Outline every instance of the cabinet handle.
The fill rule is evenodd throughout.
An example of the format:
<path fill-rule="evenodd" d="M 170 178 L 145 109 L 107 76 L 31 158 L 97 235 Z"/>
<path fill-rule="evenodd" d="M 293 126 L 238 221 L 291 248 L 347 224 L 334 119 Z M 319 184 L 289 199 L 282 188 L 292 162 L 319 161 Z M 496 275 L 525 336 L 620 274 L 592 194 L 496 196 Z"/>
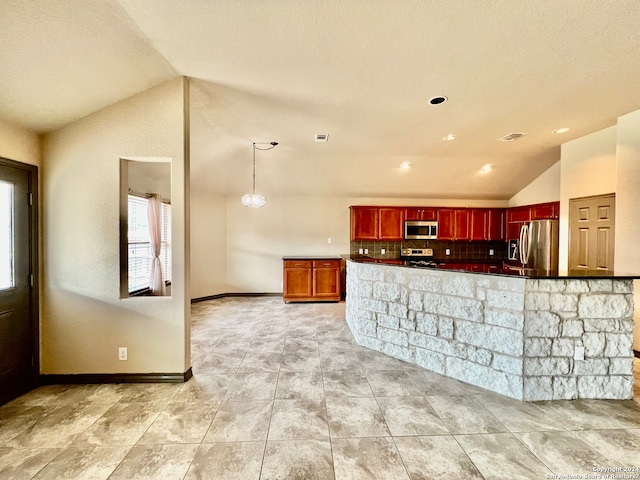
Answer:
<path fill-rule="evenodd" d="M 329 266 L 332 264 L 330 263 L 327 262 L 323 263 L 323 266 Z"/>

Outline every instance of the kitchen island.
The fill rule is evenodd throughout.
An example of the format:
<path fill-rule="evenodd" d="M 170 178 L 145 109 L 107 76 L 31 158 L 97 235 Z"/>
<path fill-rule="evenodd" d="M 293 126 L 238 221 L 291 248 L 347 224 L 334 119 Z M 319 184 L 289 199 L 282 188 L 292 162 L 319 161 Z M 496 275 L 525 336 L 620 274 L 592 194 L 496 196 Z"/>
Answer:
<path fill-rule="evenodd" d="M 633 281 L 634 276 L 617 275 L 611 272 L 575 272 L 571 274 L 509 271 L 492 273 L 408 267 L 404 262 L 374 263 L 364 258 L 345 256 L 347 261 L 346 320 L 357 342 L 361 345 L 453 378 L 520 400 L 530 401 L 583 398 L 612 399 L 629 399 L 633 397 Z"/>

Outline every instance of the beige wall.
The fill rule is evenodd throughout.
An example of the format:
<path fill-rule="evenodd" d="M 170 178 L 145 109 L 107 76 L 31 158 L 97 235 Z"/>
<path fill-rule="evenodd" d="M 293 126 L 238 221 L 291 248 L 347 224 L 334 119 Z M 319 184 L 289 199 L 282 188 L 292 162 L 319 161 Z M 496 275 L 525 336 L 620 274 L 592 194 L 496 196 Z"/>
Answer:
<path fill-rule="evenodd" d="M 39 136 L 35 133 L 30 131 L 10 124 L 0 120 L 0 157 L 2 157 L 20 162 L 38 166 L 41 164 L 40 145 Z"/>
<path fill-rule="evenodd" d="M 544 172 L 530 184 L 511 198 L 509 201 L 509 207 L 515 207 L 519 206 L 558 201 L 560 200 L 561 170 L 561 162 L 559 161 Z"/>
<path fill-rule="evenodd" d="M 224 196 L 205 191 L 191 189 L 191 298 L 200 298 L 229 292 L 226 281 L 227 249 L 227 233 L 226 200 Z"/>
<path fill-rule="evenodd" d="M 638 221 L 638 212 L 640 212 L 640 110 L 618 118 L 617 131 L 617 177 L 615 262 L 616 270 L 624 272 L 640 272 L 640 221 Z M 636 326 L 634 334 L 634 349 L 640 352 L 640 297 L 640 281 L 634 281 L 636 306 L 635 312 Z"/>
<path fill-rule="evenodd" d="M 44 271 L 42 317 L 42 374 L 101 373 L 183 373 L 189 366 L 189 284 L 188 257 L 188 149 L 185 145 L 185 97 L 188 93 L 184 79 L 176 79 L 120 102 L 45 136 L 43 143 L 43 205 Z M 173 286 L 171 298 L 120 298 L 119 277 L 119 164 L 122 157 L 171 157 L 172 193 Z M 129 347 L 129 361 L 119 361 L 117 354 L 119 346 Z"/>
<path fill-rule="evenodd" d="M 568 268 L 569 222 L 568 216 L 569 206 L 569 199 L 611 193 L 616 192 L 616 127 L 613 126 L 594 133 L 563 144 L 561 149 L 560 224 L 559 268 L 562 270 Z"/>
<path fill-rule="evenodd" d="M 258 209 L 245 208 L 241 203 L 239 196 L 224 196 L 226 207 L 226 251 L 223 259 L 218 252 L 211 251 L 213 245 L 222 245 L 220 226 L 210 221 L 220 218 L 216 196 L 192 191 L 192 232 L 193 298 L 223 293 L 273 293 L 282 291 L 282 255 L 338 255 L 349 253 L 350 205 L 423 205 L 489 207 L 506 207 L 507 201 L 478 201 L 439 199 L 361 198 L 343 197 L 287 197 L 269 196 L 265 207 Z"/>

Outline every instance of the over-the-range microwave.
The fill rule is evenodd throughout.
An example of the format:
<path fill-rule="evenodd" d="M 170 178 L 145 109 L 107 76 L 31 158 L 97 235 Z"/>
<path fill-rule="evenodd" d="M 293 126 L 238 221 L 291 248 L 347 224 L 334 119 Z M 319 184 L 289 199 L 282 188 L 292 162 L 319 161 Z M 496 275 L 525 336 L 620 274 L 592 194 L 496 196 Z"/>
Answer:
<path fill-rule="evenodd" d="M 416 221 L 412 220 L 410 221 L 405 221 L 404 238 L 408 240 L 411 239 L 437 239 L 437 231 L 438 221 Z"/>

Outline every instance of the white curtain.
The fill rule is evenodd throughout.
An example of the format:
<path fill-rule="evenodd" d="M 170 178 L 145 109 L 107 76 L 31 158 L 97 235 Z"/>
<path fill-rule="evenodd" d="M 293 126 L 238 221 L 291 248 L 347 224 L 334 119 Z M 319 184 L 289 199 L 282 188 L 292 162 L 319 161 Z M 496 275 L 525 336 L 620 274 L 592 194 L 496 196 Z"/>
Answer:
<path fill-rule="evenodd" d="M 151 249 L 152 255 L 150 281 L 150 286 L 151 294 L 157 296 L 162 296 L 166 295 L 166 287 L 163 280 L 162 267 L 160 259 L 161 247 L 161 229 L 162 225 L 161 216 L 162 203 L 160 194 L 151 194 L 149 201 L 149 217 L 148 221 L 150 233 Z"/>

